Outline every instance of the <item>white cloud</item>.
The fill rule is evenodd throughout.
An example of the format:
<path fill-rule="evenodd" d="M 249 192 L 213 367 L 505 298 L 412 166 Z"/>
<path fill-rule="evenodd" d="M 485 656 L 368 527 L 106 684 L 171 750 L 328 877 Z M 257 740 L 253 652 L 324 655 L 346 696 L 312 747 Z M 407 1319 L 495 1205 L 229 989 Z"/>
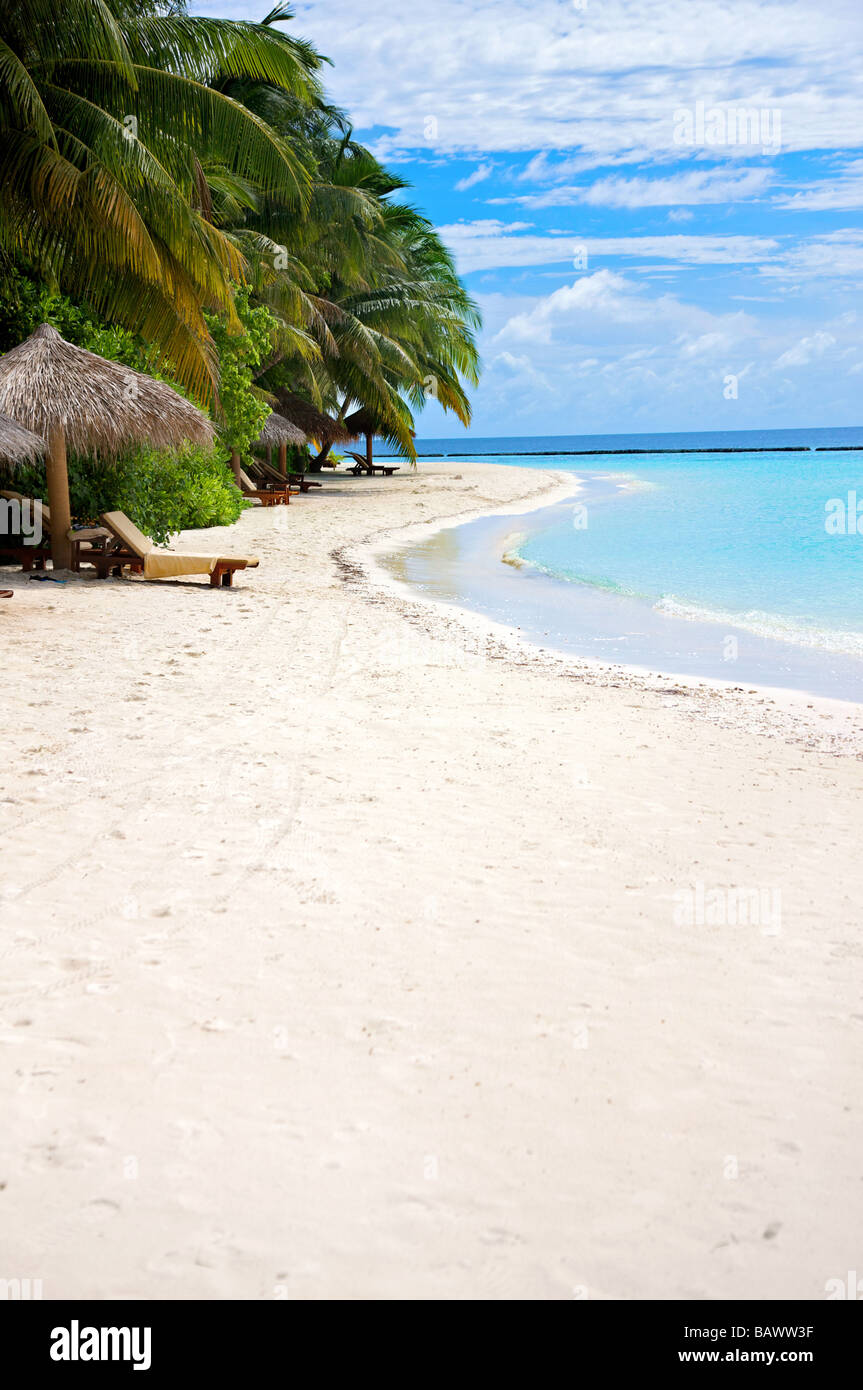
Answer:
<path fill-rule="evenodd" d="M 528 310 L 511 318 L 498 333 L 497 338 L 503 341 L 522 340 L 551 341 L 556 324 L 562 321 L 572 326 L 582 316 L 604 315 L 607 320 L 630 321 L 641 316 L 642 306 L 628 296 L 632 288 L 622 276 L 604 268 L 592 275 L 586 275 L 540 299 Z"/>
<path fill-rule="evenodd" d="M 679 296 L 661 291 L 605 268 L 540 296 L 495 298 L 483 344 L 489 367 L 476 408 L 476 433 L 580 433 L 660 429 L 742 428 L 771 425 L 855 423 L 853 386 L 860 378 L 859 326 L 847 312 L 811 327 L 798 316 L 759 318 L 760 308 L 714 312 Z M 738 398 L 730 401 L 723 392 L 727 375 L 738 378 Z M 530 382 L 542 382 L 542 400 L 528 389 Z"/>
<path fill-rule="evenodd" d="M 529 223 L 507 223 L 494 219 L 480 219 L 475 221 L 445 225 L 437 229 L 455 254 L 459 271 L 464 274 L 479 270 L 567 263 L 572 265 L 580 252 L 586 252 L 589 265 L 596 257 L 621 257 L 655 259 L 683 264 L 756 264 L 768 261 L 778 253 L 779 243 L 771 238 L 729 235 L 705 236 L 677 234 L 635 237 L 581 237 L 575 232 L 569 235 L 522 234 L 532 230 Z"/>
<path fill-rule="evenodd" d="M 466 191 L 489 178 L 494 169 L 494 164 L 486 162 L 479 165 L 472 173 L 456 182 L 455 187 L 455 191 Z"/>
<path fill-rule="evenodd" d="M 739 201 L 757 196 L 765 190 L 772 179 L 772 171 L 765 167 L 754 167 L 736 171 L 710 169 L 685 171 L 662 178 L 608 176 L 583 185 L 561 187 L 534 194 L 521 195 L 511 200 L 533 209 L 580 204 L 631 209 L 651 207 L 711 204 Z"/>
<path fill-rule="evenodd" d="M 748 316 L 741 311 L 719 317 L 667 294 L 652 298 L 642 285 L 606 268 L 583 276 L 543 297 L 528 301 L 528 307 L 510 317 L 495 335 L 497 343 L 528 342 L 551 344 L 562 337 L 575 344 L 591 344 L 595 338 L 615 345 L 615 357 L 631 342 L 628 352 L 641 358 L 655 351 L 664 338 L 674 345 L 679 357 L 690 358 L 728 348 L 750 333 Z"/>
<path fill-rule="evenodd" d="M 859 82 L 863 49 L 858 0 L 835 0 L 817 6 L 810 0 L 667 0 L 648 6 L 641 0 L 599 0 L 580 9 L 564 0 L 438 0 L 433 9 L 385 0 L 301 0 L 289 29 L 312 40 L 336 64 L 326 77 L 334 98 L 346 106 L 358 128 L 388 128 L 393 149 L 429 149 L 423 132 L 427 116 L 436 116 L 438 132 L 433 148 L 439 153 L 469 153 L 484 157 L 497 151 L 559 150 L 608 162 L 623 157 L 673 159 L 673 112 L 702 99 L 708 106 L 726 104 L 780 108 L 785 149 L 839 149 L 863 143 L 863 94 Z M 195 0 L 194 12 L 259 19 L 266 6 L 253 0 Z"/>
<path fill-rule="evenodd" d="M 833 177 L 818 180 L 808 186 L 793 193 L 785 193 L 773 199 L 777 207 L 793 211 L 817 211 L 832 210 L 843 211 L 863 209 L 863 158 L 850 162 Z"/>
<path fill-rule="evenodd" d="M 840 229 L 815 237 L 787 249 L 773 261 L 761 265 L 758 272 L 765 277 L 800 283 L 850 282 L 851 287 L 858 289 L 863 277 L 863 231 L 856 229 Z"/>
<path fill-rule="evenodd" d="M 777 361 L 777 366 L 781 368 L 807 365 L 815 359 L 822 357 L 837 341 L 833 334 L 823 331 L 818 331 L 811 336 L 802 338 L 799 342 L 782 354 Z"/>

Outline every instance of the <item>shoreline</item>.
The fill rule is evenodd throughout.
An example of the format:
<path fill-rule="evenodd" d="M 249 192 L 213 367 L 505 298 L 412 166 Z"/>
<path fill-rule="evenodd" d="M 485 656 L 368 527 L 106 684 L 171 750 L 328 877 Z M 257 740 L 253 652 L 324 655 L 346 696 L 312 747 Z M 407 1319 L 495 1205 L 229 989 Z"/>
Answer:
<path fill-rule="evenodd" d="M 694 705 L 694 698 L 700 695 L 710 701 L 722 696 L 726 714 L 747 728 L 754 712 L 750 697 L 769 702 L 782 715 L 780 723 L 772 728 L 759 719 L 759 731 L 778 737 L 787 737 L 838 755 L 863 758 L 863 702 L 807 693 L 778 685 L 739 682 L 672 671 L 651 672 L 645 667 L 570 655 L 522 636 L 516 628 L 500 623 L 476 610 L 427 596 L 389 573 L 382 556 L 407 549 L 430 536 L 486 517 L 529 514 L 576 496 L 583 489 L 577 478 L 550 469 L 529 471 L 556 480 L 527 506 L 515 502 L 485 510 L 445 516 L 399 528 L 343 550 L 351 573 L 402 606 L 407 615 L 414 604 L 437 614 L 442 625 L 455 620 L 475 641 L 486 637 L 517 661 L 534 660 L 546 668 L 558 667 L 563 676 L 579 678 L 601 686 L 613 686 L 622 680 L 634 688 L 665 695 L 678 693 L 688 695 L 687 713 L 713 714 L 713 704 Z M 518 569 L 525 563 L 499 555 L 500 561 Z"/>

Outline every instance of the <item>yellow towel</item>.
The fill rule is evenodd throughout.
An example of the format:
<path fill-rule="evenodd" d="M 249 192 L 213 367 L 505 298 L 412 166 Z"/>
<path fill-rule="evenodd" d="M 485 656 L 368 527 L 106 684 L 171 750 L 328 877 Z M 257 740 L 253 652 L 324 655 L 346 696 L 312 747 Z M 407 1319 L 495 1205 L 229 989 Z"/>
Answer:
<path fill-rule="evenodd" d="M 246 567 L 256 567 L 260 564 L 257 557 L 232 557 L 212 555 L 207 556 L 179 553 L 156 549 L 151 541 L 121 511 L 103 514 L 101 519 L 114 535 L 125 544 L 128 550 L 137 555 L 144 561 L 144 578 L 153 579 L 189 574 L 202 574 L 211 575 L 218 562 L 228 559 L 244 559 Z"/>
<path fill-rule="evenodd" d="M 144 556 L 144 575 L 148 580 L 187 574 L 206 574 L 210 575 L 218 562 L 218 557 L 183 554 L 153 549 Z"/>

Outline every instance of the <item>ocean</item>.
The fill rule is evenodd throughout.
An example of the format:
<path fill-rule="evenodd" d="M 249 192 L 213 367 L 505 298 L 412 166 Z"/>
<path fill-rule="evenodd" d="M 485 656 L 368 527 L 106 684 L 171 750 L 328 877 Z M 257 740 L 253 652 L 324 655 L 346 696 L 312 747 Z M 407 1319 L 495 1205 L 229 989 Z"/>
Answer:
<path fill-rule="evenodd" d="M 694 434 L 475 440 L 456 450 L 456 441 L 417 441 L 423 457 L 482 457 L 483 462 L 572 471 L 584 485 L 574 501 L 515 518 L 488 518 L 449 530 L 392 561 L 398 576 L 440 599 L 476 610 L 516 628 L 542 646 L 661 672 L 788 687 L 863 700 L 863 428 Z"/>

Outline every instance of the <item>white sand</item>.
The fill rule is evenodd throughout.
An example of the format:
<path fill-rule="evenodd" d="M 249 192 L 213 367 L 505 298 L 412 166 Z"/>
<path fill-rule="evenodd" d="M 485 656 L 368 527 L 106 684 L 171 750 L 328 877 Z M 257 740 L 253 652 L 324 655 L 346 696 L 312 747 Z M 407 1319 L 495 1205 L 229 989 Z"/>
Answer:
<path fill-rule="evenodd" d="M 263 563 L 228 592 L 177 582 L 76 580 L 61 590 L 3 571 L 16 596 L 0 608 L 6 706 L 0 767 L 3 1121 L 0 1157 L 0 1277 L 42 1278 L 45 1297 L 824 1298 L 825 1282 L 860 1267 L 863 1182 L 859 708 L 718 692 L 532 658 L 474 621 L 383 589 L 363 574 L 362 540 L 403 525 L 561 493 L 560 476 L 472 463 L 385 479 L 346 481 L 283 508 L 249 511 L 232 531 L 185 535 L 185 548 L 256 549 Z M 781 919 L 733 925 L 680 920 L 698 884 L 710 907 L 756 891 Z"/>

